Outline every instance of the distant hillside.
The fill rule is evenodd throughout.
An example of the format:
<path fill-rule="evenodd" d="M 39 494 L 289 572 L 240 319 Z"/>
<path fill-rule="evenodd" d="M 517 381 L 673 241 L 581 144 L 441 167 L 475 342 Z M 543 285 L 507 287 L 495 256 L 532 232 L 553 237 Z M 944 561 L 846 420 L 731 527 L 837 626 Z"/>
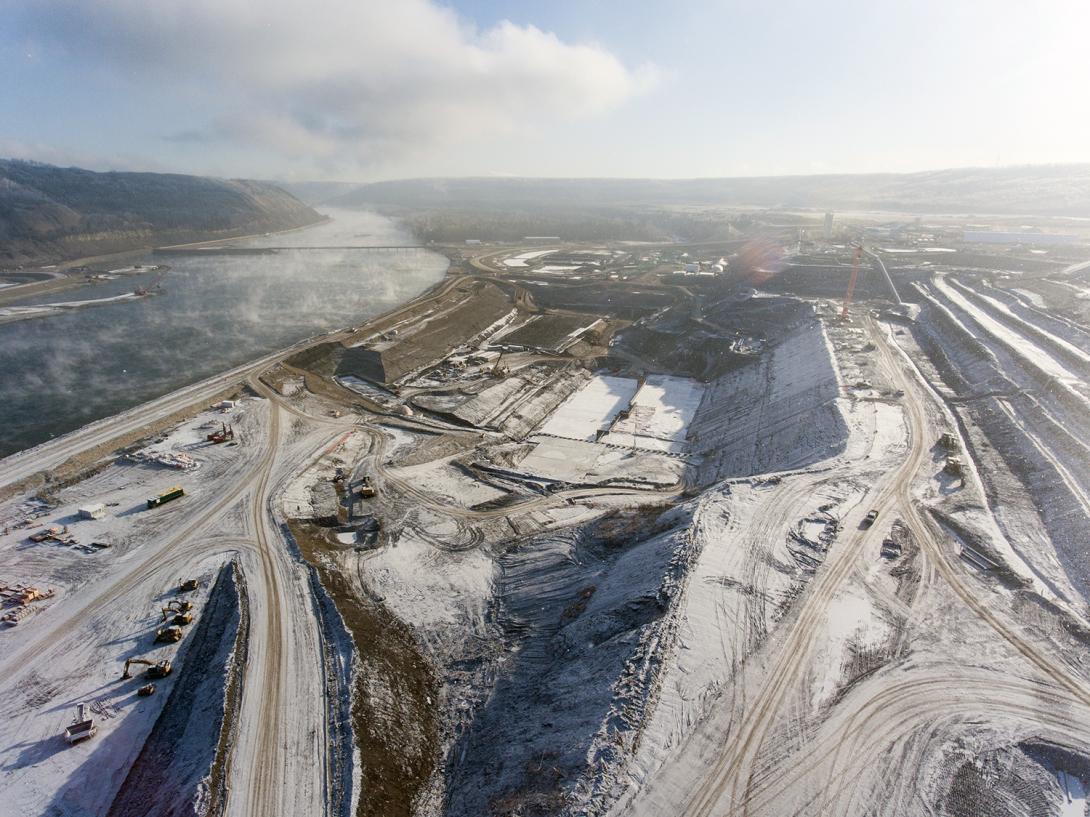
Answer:
<path fill-rule="evenodd" d="M 1090 216 L 1090 165 L 1067 165 L 942 170 L 907 174 L 827 175 L 676 180 L 490 178 L 424 179 L 370 183 L 345 191 L 340 186 L 314 184 L 299 187 L 301 195 L 320 194 L 320 200 L 331 205 L 351 207 L 384 206 L 418 209 L 454 208 L 609 207 L 684 205 L 872 210 L 924 213 L 949 213 L 993 215 Z"/>
<path fill-rule="evenodd" d="M 300 227 L 320 220 L 322 216 L 281 188 L 266 182 L 228 180 L 173 174 L 114 172 L 102 173 L 15 160 L 0 160 L 0 266 L 63 260 L 160 245 L 221 238 Z"/>

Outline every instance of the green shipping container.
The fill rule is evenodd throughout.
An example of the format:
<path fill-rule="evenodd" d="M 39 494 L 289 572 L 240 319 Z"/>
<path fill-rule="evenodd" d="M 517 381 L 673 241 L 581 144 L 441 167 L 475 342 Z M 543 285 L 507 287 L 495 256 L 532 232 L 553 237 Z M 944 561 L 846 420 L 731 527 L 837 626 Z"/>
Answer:
<path fill-rule="evenodd" d="M 165 503 L 178 498 L 184 495 L 183 487 L 177 486 L 155 497 L 147 499 L 147 506 L 149 509 L 157 507 Z"/>

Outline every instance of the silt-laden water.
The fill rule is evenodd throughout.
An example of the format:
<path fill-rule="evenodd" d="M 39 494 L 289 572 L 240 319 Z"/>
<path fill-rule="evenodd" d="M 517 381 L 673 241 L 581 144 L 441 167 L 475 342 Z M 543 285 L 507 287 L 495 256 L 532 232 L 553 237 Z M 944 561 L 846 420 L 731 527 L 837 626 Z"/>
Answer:
<path fill-rule="evenodd" d="M 353 325 L 410 299 L 443 277 L 448 261 L 435 253 L 316 249 L 325 246 L 394 245 L 413 243 L 391 220 L 371 213 L 335 212 L 333 221 L 306 230 L 238 242 L 234 246 L 307 247 L 254 256 L 150 256 L 116 263 L 117 267 L 165 262 L 171 268 L 162 278 L 160 295 L 0 325 L 0 457 L 20 450 L 325 331 Z M 69 291 L 28 303 L 96 299 L 131 292 L 138 285 L 149 286 L 157 274 L 147 272 Z"/>

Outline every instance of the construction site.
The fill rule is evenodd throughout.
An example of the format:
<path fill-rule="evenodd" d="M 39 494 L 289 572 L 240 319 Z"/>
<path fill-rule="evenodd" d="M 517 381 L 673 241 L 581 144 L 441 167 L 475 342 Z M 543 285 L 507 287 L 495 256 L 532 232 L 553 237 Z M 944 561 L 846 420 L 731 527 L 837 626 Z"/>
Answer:
<path fill-rule="evenodd" d="M 1051 249 L 990 247 L 944 227 L 848 225 L 819 241 L 785 228 L 711 244 L 571 243 L 557 239 L 446 248 L 448 275 L 416 299 L 367 323 L 326 334 L 0 461 L 0 812 L 50 815 L 630 815 L 1085 815 L 1090 801 L 1090 260 L 1090 241 Z"/>

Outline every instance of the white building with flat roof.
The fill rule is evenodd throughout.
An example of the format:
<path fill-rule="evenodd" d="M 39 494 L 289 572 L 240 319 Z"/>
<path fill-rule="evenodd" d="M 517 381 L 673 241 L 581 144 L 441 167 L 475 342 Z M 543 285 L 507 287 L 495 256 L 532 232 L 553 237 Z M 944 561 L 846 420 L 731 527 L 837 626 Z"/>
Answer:
<path fill-rule="evenodd" d="M 106 514 L 105 506 L 101 503 L 96 503 L 83 506 L 78 509 L 78 514 L 80 518 L 94 520 L 105 518 Z"/>

